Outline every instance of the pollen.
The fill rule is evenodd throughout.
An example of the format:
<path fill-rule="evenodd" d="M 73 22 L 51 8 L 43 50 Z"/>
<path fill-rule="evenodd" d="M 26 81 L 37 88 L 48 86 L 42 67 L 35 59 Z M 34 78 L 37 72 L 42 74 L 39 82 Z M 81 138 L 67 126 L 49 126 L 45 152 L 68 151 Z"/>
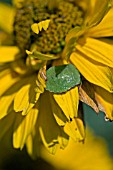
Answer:
<path fill-rule="evenodd" d="M 26 49 L 28 50 L 32 48 L 34 44 L 38 51 L 43 52 L 41 53 L 55 54 L 60 53 L 63 49 L 65 45 L 65 37 L 69 30 L 74 27 L 82 24 L 83 22 L 83 13 L 72 1 L 68 0 L 64 0 L 58 1 L 57 5 L 53 3 L 52 5 L 49 3 L 53 2 L 49 0 L 45 1 L 34 0 L 30 0 L 23 3 L 22 7 L 18 9 L 15 17 L 14 28 L 14 32 L 15 40 L 17 45 L 20 49 L 23 54 L 24 54 Z M 31 29 L 31 25 L 34 23 L 38 23 L 42 21 L 48 19 L 51 21 L 47 30 L 45 31 L 46 30 L 41 31 L 38 35 L 34 33 Z"/>

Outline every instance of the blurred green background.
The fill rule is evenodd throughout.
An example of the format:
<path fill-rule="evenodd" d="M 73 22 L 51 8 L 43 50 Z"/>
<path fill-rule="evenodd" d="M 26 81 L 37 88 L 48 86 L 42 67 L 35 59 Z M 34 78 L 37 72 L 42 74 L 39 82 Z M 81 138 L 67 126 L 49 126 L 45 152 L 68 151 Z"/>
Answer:
<path fill-rule="evenodd" d="M 4 155 L 1 151 L 0 154 L 0 169 L 12 170 L 16 168 L 16 170 L 23 170 L 21 169 L 28 170 L 39 170 L 37 169 L 44 170 L 55 170 L 52 166 L 48 164 L 45 160 L 39 159 L 35 161 L 32 161 L 29 157 L 26 152 L 26 150 L 24 150 L 21 152 L 17 150 L 12 149 L 12 147 L 7 146 L 7 143 L 4 138 L 4 141 L 1 141 L 0 143 L 3 147 Z M 113 157 L 113 122 L 106 122 L 104 119 L 104 115 L 105 114 L 101 113 L 98 115 L 90 108 L 88 106 L 84 105 L 84 110 L 85 114 L 84 115 L 86 127 L 87 127 L 88 124 L 93 131 L 95 135 L 104 138 L 107 143 L 108 149 L 111 156 Z M 0 0 L 0 2 L 5 2 L 11 4 L 11 1 L 9 0 Z M 7 156 L 8 154 L 8 158 Z"/>
<path fill-rule="evenodd" d="M 11 0 L 0 0 L 0 2 L 3 2 L 11 4 Z"/>

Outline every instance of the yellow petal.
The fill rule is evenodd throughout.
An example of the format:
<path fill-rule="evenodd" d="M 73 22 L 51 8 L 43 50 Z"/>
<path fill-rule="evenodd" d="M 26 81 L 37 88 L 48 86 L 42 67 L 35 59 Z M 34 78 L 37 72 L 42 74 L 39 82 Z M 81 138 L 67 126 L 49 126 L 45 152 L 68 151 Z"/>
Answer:
<path fill-rule="evenodd" d="M 48 146 L 48 142 L 46 138 L 48 138 L 49 139 L 48 135 L 47 137 L 46 137 L 45 132 L 44 132 L 42 127 L 39 127 L 39 130 L 42 141 L 47 150 L 52 154 L 55 154 L 57 149 L 58 149 L 58 140 L 56 140 L 52 141 Z"/>
<path fill-rule="evenodd" d="M 40 152 L 42 145 L 41 147 L 42 144 L 40 138 L 39 132 L 38 129 L 34 128 L 32 132 L 32 133 L 29 134 L 26 140 L 26 148 L 28 153 L 32 158 L 33 159 L 38 159 L 36 158 L 40 156 Z"/>
<path fill-rule="evenodd" d="M 108 92 L 109 91 L 104 90 L 104 89 L 97 86 L 94 86 L 96 94 L 95 94 L 97 102 L 98 102 L 101 107 L 102 105 L 102 108 L 106 115 L 106 117 L 110 119 L 111 120 L 113 120 L 113 94 Z"/>
<path fill-rule="evenodd" d="M 103 19 L 98 25 L 94 27 L 89 30 L 88 35 L 92 37 L 108 37 L 113 36 L 113 22 L 111 22 L 113 17 L 113 6 Z"/>
<path fill-rule="evenodd" d="M 0 3 L 0 28 L 1 28 L 5 31 L 9 33 L 11 33 L 13 30 L 13 25 L 15 13 L 15 11 L 13 7 L 7 4 Z"/>
<path fill-rule="evenodd" d="M 85 10 L 84 14 L 85 16 L 85 21 L 84 19 L 85 25 L 86 26 L 89 21 L 90 19 L 91 21 L 91 18 L 93 15 L 95 9 L 95 5 L 97 0 L 89 0 L 91 1 L 87 0 L 80 0 L 82 1 L 78 0 L 77 0 L 79 5 L 80 2 L 80 6 L 83 6 L 84 11 Z M 83 4 L 84 5 L 82 5 L 82 4 Z"/>
<path fill-rule="evenodd" d="M 63 127 L 62 129 L 61 127 L 60 132 L 61 133 L 58 137 L 58 141 L 61 149 L 65 149 L 65 148 L 68 144 L 69 140 L 69 136 L 63 131 Z"/>
<path fill-rule="evenodd" d="M 11 111 L 13 112 L 10 112 L 7 116 L 0 120 L 0 130 L 1 128 L 0 137 L 0 142 L 4 136 L 4 134 L 5 136 L 7 132 L 10 133 L 8 132 L 10 129 L 10 127 L 11 129 L 15 119 L 15 112 Z"/>
<path fill-rule="evenodd" d="M 20 79 L 13 71 L 9 69 L 6 69 L 0 72 L 0 96 L 14 84 Z"/>
<path fill-rule="evenodd" d="M 18 47 L 14 46 L 0 46 L 0 63 L 15 61 L 13 60 L 20 58 L 20 56 L 16 54 L 20 53 L 19 52 L 19 51 Z"/>
<path fill-rule="evenodd" d="M 49 154 L 46 150 L 42 149 L 41 152 L 41 154 L 43 158 L 57 169 L 62 170 L 113 170 L 113 161 L 111 156 L 110 156 L 108 148 L 105 141 L 101 138 L 96 136 L 90 131 L 86 129 L 87 130 L 86 132 L 87 136 L 85 141 L 83 145 L 83 143 L 77 143 L 72 140 L 70 140 L 69 144 L 65 150 L 58 150 L 56 154 L 54 155 Z M 93 154 L 93 158 L 92 156 Z M 112 141 L 111 142 L 112 144 Z"/>
<path fill-rule="evenodd" d="M 66 125 L 64 127 L 64 132 L 69 135 L 72 139 L 76 141 L 80 141 L 84 140 L 85 136 L 84 127 L 82 120 L 78 118 L 74 118 L 76 119 L 72 119 L 72 121 L 66 123 Z"/>
<path fill-rule="evenodd" d="M 78 110 L 78 104 L 79 100 L 78 93 L 78 88 L 76 87 L 71 89 L 65 93 L 59 94 L 54 94 L 53 96 L 55 100 L 60 107 L 64 113 L 68 120 L 70 120 L 70 118 L 73 118 L 77 116 Z"/>
<path fill-rule="evenodd" d="M 40 31 L 42 31 L 42 28 L 46 31 L 49 26 L 50 20 L 48 18 L 47 20 L 39 22 L 40 23 L 35 23 L 31 25 L 31 28 L 34 33 L 39 34 Z"/>
<path fill-rule="evenodd" d="M 16 93 L 12 94 L 11 94 L 7 96 L 6 94 L 4 97 L 0 98 L 0 119 L 1 119 L 7 115 L 9 113 L 11 108 L 10 108 L 14 98 L 15 94 Z M 13 108 L 13 107 L 12 106 L 12 108 Z"/>
<path fill-rule="evenodd" d="M 110 67 L 113 67 L 113 40 L 107 39 L 108 40 L 104 39 L 101 39 L 87 38 L 85 44 L 83 45 L 78 44 L 76 47 L 76 49 L 85 55 L 87 55 L 87 59 L 88 57 L 90 61 L 92 58 L 94 61 L 99 62 L 106 65 Z"/>
<path fill-rule="evenodd" d="M 64 115 L 62 110 L 61 109 L 57 104 L 54 99 L 53 95 L 50 93 L 49 93 L 51 104 L 52 111 L 55 118 L 59 126 L 64 126 L 67 120 L 68 120 L 65 115 Z"/>
<path fill-rule="evenodd" d="M 40 28 L 39 30 L 38 25 L 39 24 L 35 23 L 31 25 L 31 28 L 34 33 L 39 34 Z"/>
<path fill-rule="evenodd" d="M 22 82 L 24 82 L 23 88 L 22 86 L 19 91 L 17 93 L 14 99 L 14 110 L 17 112 L 22 111 L 22 115 L 24 115 L 28 113 L 31 108 L 35 105 L 36 99 L 35 84 L 36 77 L 35 76 L 31 76 L 33 77 L 30 77 L 26 79 Z"/>
<path fill-rule="evenodd" d="M 33 158 L 33 139 L 32 134 L 29 134 L 26 140 L 26 146 L 28 154 Z M 34 158 L 35 160 L 35 155 Z"/>
<path fill-rule="evenodd" d="M 111 5 L 111 0 L 98 0 L 100 1 L 96 0 L 95 3 L 94 11 L 93 12 L 90 18 L 89 19 L 89 20 L 86 24 L 87 26 L 92 27 L 96 25 L 100 22 L 101 22 L 102 18 L 103 20 L 104 15 L 106 15 L 106 14 L 109 10 L 110 9 L 112 4 Z"/>
<path fill-rule="evenodd" d="M 65 136 L 64 134 L 56 122 L 52 112 L 51 105 L 49 98 L 49 92 L 44 92 L 46 93 L 41 94 L 40 101 L 39 111 L 41 112 L 39 112 L 38 123 L 37 123 L 39 126 L 39 131 L 43 142 L 48 151 L 53 154 L 55 153 L 59 144 L 59 135 L 61 138 L 63 134 L 63 138 L 67 138 L 66 134 Z M 62 145 L 66 143 L 64 142 L 62 142 Z M 60 146 L 61 144 L 61 139 L 60 141 Z M 66 146 L 62 146 L 62 148 L 64 147 Z"/>
<path fill-rule="evenodd" d="M 29 105 L 29 94 L 30 86 L 32 85 L 28 84 L 26 85 L 24 85 L 17 93 L 14 100 L 14 110 L 17 112 L 21 111 L 25 111 L 25 113 Z"/>
<path fill-rule="evenodd" d="M 38 114 L 38 110 L 37 107 L 35 108 L 36 107 L 32 108 L 26 116 L 23 116 L 19 113 L 15 113 L 16 115 L 16 119 L 14 125 L 13 141 L 13 144 L 15 148 L 18 148 L 22 149 L 25 143 L 28 136 L 32 131 L 36 123 L 37 118 Z"/>
<path fill-rule="evenodd" d="M 75 52 L 77 53 L 72 53 L 71 57 L 70 58 L 71 61 L 80 72 L 85 78 L 85 79 L 94 84 L 104 88 L 105 89 L 110 92 L 113 92 L 113 75 L 110 68 L 104 65 L 100 64 L 97 62 L 91 59 L 90 59 L 86 56 L 87 54 L 85 55 L 77 51 Z"/>
<path fill-rule="evenodd" d="M 22 86 L 26 84 L 26 81 L 27 83 L 29 79 L 27 78 L 23 78 L 25 79 L 21 79 L 21 80 L 16 82 L 13 84 L 12 85 L 3 95 L 3 96 L 0 97 L 0 106 L 1 104 L 0 111 L 0 119 L 7 115 L 9 112 L 11 108 L 10 108 L 12 104 L 16 94 L 20 89 Z"/>

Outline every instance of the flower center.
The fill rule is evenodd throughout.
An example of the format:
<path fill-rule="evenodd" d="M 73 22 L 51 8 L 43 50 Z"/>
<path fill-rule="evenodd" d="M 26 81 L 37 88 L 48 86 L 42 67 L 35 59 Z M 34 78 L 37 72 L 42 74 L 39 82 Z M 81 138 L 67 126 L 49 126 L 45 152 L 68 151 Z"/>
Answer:
<path fill-rule="evenodd" d="M 65 37 L 69 30 L 74 27 L 82 24 L 83 22 L 83 13 L 72 1 L 68 0 L 60 0 L 60 1 L 56 0 L 56 2 L 58 1 L 58 3 L 54 3 L 55 1 L 49 0 L 42 1 L 40 0 L 29 0 L 24 2 L 21 8 L 17 9 L 17 12 L 15 18 L 14 26 L 14 30 L 15 40 L 17 45 L 20 49 L 23 55 L 25 55 L 25 49 L 30 50 L 34 44 L 37 48 L 37 50 L 43 53 L 55 54 L 60 53 L 63 49 L 65 45 Z M 31 29 L 31 25 L 34 23 L 38 23 L 49 18 L 50 22 L 49 26 L 46 31 L 42 30 L 38 35 L 34 33 Z"/>

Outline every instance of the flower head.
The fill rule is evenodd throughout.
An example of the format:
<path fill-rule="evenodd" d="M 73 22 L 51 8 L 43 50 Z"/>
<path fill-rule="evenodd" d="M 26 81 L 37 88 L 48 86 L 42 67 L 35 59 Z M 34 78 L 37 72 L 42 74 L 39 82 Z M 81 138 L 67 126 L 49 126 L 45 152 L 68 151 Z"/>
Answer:
<path fill-rule="evenodd" d="M 112 104 L 113 81 L 112 74 L 113 61 L 112 56 L 112 40 L 107 38 L 113 36 L 112 25 L 110 19 L 112 16 L 112 2 L 109 0 L 102 0 L 98 3 L 91 0 L 89 6 L 85 0 L 80 2 L 72 0 L 58 0 L 54 1 L 50 0 L 43 1 L 37 0 L 29 0 L 26 2 L 22 2 L 17 5 L 12 34 L 13 42 L 13 46 L 2 46 L 6 43 L 1 39 L 0 56 L 0 83 L 0 127 L 4 129 L 0 136 L 1 139 L 7 131 L 12 130 L 13 136 L 13 147 L 22 149 L 26 143 L 29 154 L 38 154 L 38 150 L 40 146 L 41 141 L 51 153 L 55 153 L 56 149 L 60 148 L 64 149 L 68 143 L 70 137 L 77 141 L 83 141 L 85 137 L 82 105 L 81 101 L 89 105 L 97 112 L 100 110 L 104 111 L 107 118 L 111 120 L 113 119 L 112 110 L 113 105 Z M 108 96 L 109 100 L 105 98 Z"/>

